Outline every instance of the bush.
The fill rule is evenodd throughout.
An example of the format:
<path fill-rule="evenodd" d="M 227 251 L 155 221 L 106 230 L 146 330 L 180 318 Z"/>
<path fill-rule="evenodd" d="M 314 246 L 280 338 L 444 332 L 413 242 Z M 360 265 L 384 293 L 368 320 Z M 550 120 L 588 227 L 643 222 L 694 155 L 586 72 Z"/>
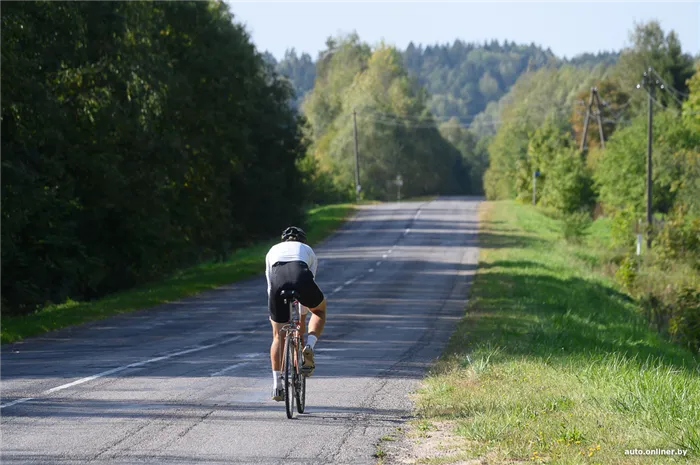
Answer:
<path fill-rule="evenodd" d="M 653 242 L 654 251 L 662 261 L 668 264 L 677 261 L 684 261 L 690 264 L 694 269 L 700 269 L 700 218 L 693 218 L 687 215 L 684 215 L 682 211 L 676 211 L 667 221 Z"/>
<path fill-rule="evenodd" d="M 564 238 L 567 242 L 578 243 L 582 242 L 583 238 L 589 233 L 589 229 L 592 223 L 590 215 L 584 211 L 580 211 L 575 213 L 567 214 L 562 217 L 562 233 Z"/>
<path fill-rule="evenodd" d="M 639 265 L 635 256 L 631 255 L 626 255 L 622 260 L 615 274 L 617 280 L 626 290 L 631 291 L 634 287 L 638 272 Z"/>
<path fill-rule="evenodd" d="M 672 336 L 674 340 L 696 352 L 700 352 L 700 289 L 684 288 L 677 296 L 672 317 L 669 324 L 669 332 Z"/>
<path fill-rule="evenodd" d="M 611 233 L 611 245 L 616 249 L 622 249 L 626 251 L 631 251 L 634 249 L 636 240 L 635 225 L 638 216 L 631 208 L 628 208 L 615 211 L 612 217 L 610 235 Z"/>
<path fill-rule="evenodd" d="M 582 209 L 590 209 L 594 203 L 594 195 L 592 187 L 593 182 L 590 174 L 577 150 L 570 148 L 566 148 L 555 154 L 549 169 L 545 174 L 547 178 L 542 194 L 542 203 L 563 213 L 570 214 L 577 212 Z"/>

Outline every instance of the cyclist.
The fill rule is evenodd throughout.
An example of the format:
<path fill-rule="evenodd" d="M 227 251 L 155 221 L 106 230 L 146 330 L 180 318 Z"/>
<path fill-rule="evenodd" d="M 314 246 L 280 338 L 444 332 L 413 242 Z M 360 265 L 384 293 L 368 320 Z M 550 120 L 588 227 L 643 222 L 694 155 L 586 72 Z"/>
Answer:
<path fill-rule="evenodd" d="M 284 325 L 288 324 L 291 316 L 288 305 L 280 295 L 281 290 L 296 290 L 301 305 L 301 333 L 305 332 L 307 308 L 312 312 L 306 344 L 303 350 L 302 372 L 310 377 L 315 368 L 314 357 L 314 347 L 324 327 L 326 318 L 326 300 L 314 279 L 317 269 L 317 258 L 311 247 L 306 244 L 306 233 L 300 228 L 292 226 L 284 230 L 281 236 L 282 241 L 271 248 L 266 257 L 266 273 L 268 288 L 268 303 L 273 334 L 270 354 L 273 376 L 273 384 L 272 399 L 278 401 L 284 400 L 284 388 L 282 378 L 282 352 L 284 345 L 284 334 L 280 331 Z"/>

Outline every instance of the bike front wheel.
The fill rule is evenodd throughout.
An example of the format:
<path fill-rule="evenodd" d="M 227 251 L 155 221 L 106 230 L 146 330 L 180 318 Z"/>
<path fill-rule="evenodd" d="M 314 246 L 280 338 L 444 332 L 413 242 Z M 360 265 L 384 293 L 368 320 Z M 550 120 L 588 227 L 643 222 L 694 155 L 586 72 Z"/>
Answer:
<path fill-rule="evenodd" d="M 284 366 L 284 376 L 285 402 L 286 414 L 289 419 L 293 418 L 294 412 L 295 390 L 294 381 L 296 369 L 295 370 L 294 357 L 295 357 L 293 344 L 291 342 L 292 336 L 288 334 L 285 340 L 284 357 L 285 361 Z"/>
<path fill-rule="evenodd" d="M 305 407 L 306 389 L 306 376 L 302 375 L 301 370 L 303 359 L 301 344 L 298 344 L 297 357 L 297 368 L 295 372 L 296 376 L 295 391 L 296 396 L 297 410 L 300 414 L 304 412 Z"/>

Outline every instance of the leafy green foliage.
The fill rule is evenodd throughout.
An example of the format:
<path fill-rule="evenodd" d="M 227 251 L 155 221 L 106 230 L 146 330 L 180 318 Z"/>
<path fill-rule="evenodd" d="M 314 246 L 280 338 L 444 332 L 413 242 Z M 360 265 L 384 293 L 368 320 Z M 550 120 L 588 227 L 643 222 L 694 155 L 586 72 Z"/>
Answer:
<path fill-rule="evenodd" d="M 462 178 L 457 181 L 463 187 L 465 191 L 476 194 L 483 193 L 483 179 L 484 173 L 488 165 L 488 160 L 487 141 L 477 140 L 477 137 L 469 130 L 460 125 L 458 121 L 454 118 L 439 125 L 439 131 L 443 138 L 460 152 L 462 160 L 462 166 L 466 168 Z"/>
<path fill-rule="evenodd" d="M 567 122 L 580 89 L 588 88 L 603 77 L 607 71 L 601 66 L 591 69 L 578 68 L 568 65 L 560 67 L 548 67 L 523 75 L 503 99 L 499 118 L 502 123 L 489 145 L 489 167 L 485 174 L 484 185 L 488 198 L 530 198 L 532 186 L 531 182 L 533 170 L 538 168 L 545 179 L 549 175 L 547 166 L 553 166 L 554 153 L 572 146 L 570 134 L 571 128 Z M 530 152 L 530 137 L 534 137 L 535 145 Z M 549 126 L 536 136 L 538 128 L 544 125 Z"/>
<path fill-rule="evenodd" d="M 316 84 L 305 100 L 302 108 L 310 124 L 311 152 L 321 169 L 330 175 L 337 189 L 350 197 L 354 192 L 355 169 L 353 111 L 356 115 L 362 191 L 366 199 L 394 199 L 397 192 L 395 180 L 400 174 L 404 183 L 402 189 L 404 196 L 424 195 L 439 192 L 465 191 L 469 188 L 466 163 L 459 151 L 442 137 L 426 106 L 426 94 L 408 74 L 404 67 L 400 53 L 393 48 L 382 45 L 372 50 L 355 35 L 330 40 L 317 65 Z"/>
<path fill-rule="evenodd" d="M 666 221 L 663 228 L 655 238 L 653 245 L 660 259 L 670 264 L 674 262 L 685 261 L 700 272 L 700 217 L 696 217 L 687 214 L 680 209 L 673 212 Z"/>
<path fill-rule="evenodd" d="M 611 66 L 597 65 L 585 70 L 571 66 L 551 66 L 523 74 L 498 104 L 490 104 L 474 123 L 478 131 L 486 131 L 491 123 L 502 123 L 489 143 L 489 166 L 484 177 L 485 193 L 491 199 L 514 198 L 527 202 L 531 200 L 533 171 L 541 173 L 537 181 L 538 205 L 553 211 L 563 219 L 563 234 L 572 242 L 580 241 L 579 232 L 584 230 L 591 207 L 612 216 L 610 234 L 613 262 L 608 264 L 621 284 L 642 303 L 646 320 L 660 331 L 691 347 L 697 347 L 695 305 L 686 290 L 698 290 L 700 188 L 700 64 L 692 76 L 692 57 L 683 53 L 675 33 L 664 34 L 657 22 L 637 25 L 631 36 L 632 46 L 622 52 L 619 63 Z M 645 224 L 648 97 L 644 90 L 632 91 L 649 65 L 665 84 L 654 91 L 652 205 L 655 218 L 653 228 Z M 585 109 L 592 85 L 597 87 L 602 103 L 601 113 L 605 149 L 599 143 L 598 123 L 589 124 L 586 144 L 591 150 L 578 153 L 583 133 Z M 638 233 L 652 234 L 653 248 L 644 251 L 641 258 L 632 255 Z"/>
<path fill-rule="evenodd" d="M 521 75 L 547 65 L 571 65 L 582 68 L 592 68 L 600 64 L 607 66 L 614 64 L 620 54 L 611 52 L 594 54 L 586 53 L 568 60 L 557 59 L 550 51 L 534 45 L 520 45 L 507 41 L 503 42 L 467 43 L 457 39 L 453 44 L 420 46 L 411 43 L 402 53 L 404 64 L 410 76 L 417 78 L 419 82 L 429 93 L 427 104 L 433 114 L 444 121 L 455 117 L 461 124 L 474 122 L 473 132 L 480 137 L 495 134 L 495 126 L 488 119 L 493 117 L 498 100 L 505 95 Z M 296 92 L 295 106 L 299 106 L 305 96 L 313 87 L 315 75 L 314 63 L 308 54 L 298 55 L 293 48 L 286 52 L 284 57 L 279 63 L 268 53 L 268 59 L 276 68 L 279 73 L 289 78 Z M 492 117 L 483 117 L 482 112 L 488 112 Z"/>
<path fill-rule="evenodd" d="M 222 256 L 258 237 L 263 237 L 302 216 L 303 183 L 295 164 L 305 150 L 299 123 L 288 105 L 292 89 L 275 74 L 256 51 L 242 27 L 234 23 L 226 5 L 219 2 L 148 3 L 144 2 L 21 2 L 3 5 L 2 194 L 2 296 L 5 311 L 29 311 L 47 302 L 89 299 L 163 276 L 174 269 Z"/>
<path fill-rule="evenodd" d="M 604 154 L 597 164 L 594 176 L 601 200 L 605 204 L 616 209 L 628 207 L 641 214 L 645 208 L 646 151 L 647 147 L 647 115 L 639 115 L 628 127 L 618 130 L 608 143 Z M 700 144 L 699 134 L 682 125 L 676 113 L 671 111 L 657 113 L 654 118 L 654 137 L 652 153 L 653 173 L 653 206 L 656 211 L 669 212 L 678 196 L 687 197 L 689 202 L 693 202 L 687 190 L 695 189 L 695 178 L 698 167 L 697 155 Z"/>
<path fill-rule="evenodd" d="M 260 274 L 264 268 L 265 256 L 269 249 L 276 241 L 267 238 L 249 246 L 237 249 L 223 260 L 209 260 L 192 267 L 178 270 L 166 278 L 87 302 L 77 302 L 70 299 L 60 304 L 46 306 L 32 313 L 20 315 L 3 315 L 1 337 L 2 343 L 13 342 L 48 331 L 154 306 L 166 302 L 175 300 Z M 354 206 L 349 204 L 336 204 L 308 209 L 303 223 L 310 244 L 314 245 L 320 242 L 338 228 L 354 210 Z"/>
<path fill-rule="evenodd" d="M 669 332 L 677 341 L 686 346 L 697 353 L 700 353 L 700 290 L 688 287 L 678 293 L 673 314 L 669 324 Z"/>
<path fill-rule="evenodd" d="M 658 20 L 649 22 L 637 24 L 630 34 L 630 41 L 632 46 L 622 51 L 619 61 L 619 65 L 615 67 L 614 77 L 621 83 L 621 87 L 625 89 L 634 89 L 636 84 L 641 81 L 642 75 L 649 67 L 669 85 L 684 94 L 688 92 L 687 80 L 693 75 L 693 59 L 691 55 L 682 51 L 680 42 L 674 30 L 665 35 Z M 644 92 L 631 93 L 633 107 L 638 110 L 645 109 L 646 96 Z M 659 101 L 666 106 L 678 107 L 677 101 L 666 91 L 657 96 Z"/>
<path fill-rule="evenodd" d="M 493 41 L 484 44 L 466 43 L 457 39 L 452 45 L 416 46 L 411 42 L 403 54 L 407 68 L 431 94 L 429 105 L 434 114 L 444 117 L 455 117 L 463 121 L 469 121 L 477 114 L 484 110 L 489 102 L 497 100 L 507 92 L 523 72 L 540 68 L 555 59 L 552 53 L 534 45 L 518 45 L 514 43 Z"/>
<path fill-rule="evenodd" d="M 635 212 L 630 206 L 619 210 L 615 210 L 612 217 L 610 233 L 611 242 L 611 246 L 624 252 L 629 252 L 634 248 L 636 240 L 635 233 L 638 228 L 636 226 L 641 218 L 641 215 Z"/>

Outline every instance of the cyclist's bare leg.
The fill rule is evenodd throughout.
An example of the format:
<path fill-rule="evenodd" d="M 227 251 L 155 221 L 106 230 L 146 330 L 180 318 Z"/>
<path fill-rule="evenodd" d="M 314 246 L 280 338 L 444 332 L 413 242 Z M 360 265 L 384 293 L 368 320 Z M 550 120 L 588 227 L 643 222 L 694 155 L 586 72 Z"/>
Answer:
<path fill-rule="evenodd" d="M 272 370 L 277 371 L 282 371 L 282 351 L 283 351 L 286 333 L 280 331 L 287 323 L 278 323 L 271 320 L 273 334 L 273 338 L 270 350 L 270 355 Z"/>
<path fill-rule="evenodd" d="M 309 339 L 308 343 L 304 348 L 303 354 L 304 358 L 303 365 L 306 376 L 311 376 L 315 367 L 313 346 L 316 345 L 314 341 L 318 339 L 322 332 L 325 325 L 326 315 L 326 303 L 325 299 L 315 308 L 311 308 L 310 310 L 312 314 L 309 324 Z"/>
<path fill-rule="evenodd" d="M 305 337 L 307 326 L 307 315 L 305 314 L 301 315 L 300 322 L 300 333 L 302 336 L 302 338 L 305 342 Z"/>
<path fill-rule="evenodd" d="M 310 309 L 312 315 L 309 324 L 309 334 L 317 337 L 318 338 L 321 334 L 325 325 L 326 317 L 326 301 L 325 299 L 315 308 Z"/>

